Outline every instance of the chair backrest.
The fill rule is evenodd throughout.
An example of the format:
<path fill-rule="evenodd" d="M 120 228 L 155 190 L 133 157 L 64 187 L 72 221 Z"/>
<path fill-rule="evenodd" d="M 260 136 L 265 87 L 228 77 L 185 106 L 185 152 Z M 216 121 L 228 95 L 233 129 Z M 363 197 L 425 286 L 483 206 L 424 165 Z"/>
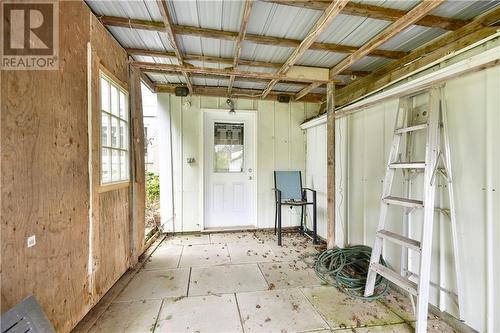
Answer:
<path fill-rule="evenodd" d="M 291 199 L 299 201 L 302 200 L 302 188 L 301 171 L 274 171 L 275 188 L 281 191 L 281 200 L 289 200 Z"/>

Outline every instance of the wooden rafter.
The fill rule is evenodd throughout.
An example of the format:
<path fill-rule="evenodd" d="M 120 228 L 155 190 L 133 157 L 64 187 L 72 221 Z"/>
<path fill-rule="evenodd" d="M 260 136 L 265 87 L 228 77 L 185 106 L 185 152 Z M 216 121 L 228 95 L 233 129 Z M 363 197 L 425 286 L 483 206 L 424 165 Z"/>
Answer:
<path fill-rule="evenodd" d="M 296 76 L 287 76 L 283 74 L 274 73 L 258 72 L 243 71 L 232 69 L 229 70 L 209 67 L 182 66 L 177 65 L 134 61 L 130 63 L 143 71 L 175 72 L 181 73 L 184 72 L 192 74 L 227 76 L 233 75 L 237 77 L 271 80 L 277 79 L 281 81 L 309 83 L 319 82 L 324 84 L 330 81 L 328 80 L 324 80 L 304 77 Z M 333 83 L 343 83 L 342 81 L 334 80 Z"/>
<path fill-rule="evenodd" d="M 343 9 L 342 14 L 389 21 L 396 21 L 408 13 L 404 10 L 382 7 L 373 5 L 350 2 Z M 457 30 L 470 22 L 457 19 L 431 15 L 426 15 L 416 22 L 414 23 L 417 25 L 444 29 L 447 30 Z M 330 1 L 291 0 L 266 0 L 266 2 L 275 3 L 283 5 L 319 10 L 324 10 L 329 6 Z"/>
<path fill-rule="evenodd" d="M 163 28 L 167 35 L 174 50 L 177 59 L 180 65 L 184 65 L 184 61 L 182 53 L 178 45 L 176 37 L 172 27 L 172 22 L 167 5 L 166 0 L 156 0 L 163 20 Z M 188 73 L 183 70 L 182 74 L 184 77 L 187 85 L 191 93 L 193 89 L 192 83 Z"/>
<path fill-rule="evenodd" d="M 440 5 L 446 0 L 424 0 L 404 16 L 397 20 L 384 30 L 362 46 L 360 49 L 344 59 L 330 70 L 330 78 L 334 78 L 337 74 L 346 69 L 363 57 L 369 54 L 371 50 L 375 49 L 404 30 L 406 28 L 414 23 L 431 11 Z"/>
<path fill-rule="evenodd" d="M 253 2 L 252 0 L 245 0 L 243 15 L 240 26 L 240 29 L 235 44 L 235 51 L 233 63 L 233 69 L 237 69 L 241 53 L 242 43 L 245 37 L 252 6 Z M 228 87 L 228 95 L 231 95 L 231 91 L 234 83 L 235 76 L 231 74 Z"/>
<path fill-rule="evenodd" d="M 234 58 L 224 58 L 220 57 L 206 56 L 190 54 L 184 54 L 184 62 L 194 61 L 225 64 L 232 65 L 234 61 Z M 125 48 L 129 55 L 140 55 L 145 56 L 158 57 L 175 58 L 175 53 L 173 52 L 166 51 L 148 50 L 132 48 Z M 239 65 L 253 67 L 272 68 L 279 69 L 284 65 L 281 63 L 273 63 L 269 62 L 248 60 L 239 58 Z M 362 77 L 366 76 L 371 73 L 367 71 L 359 71 L 345 70 L 339 74 L 351 76 Z M 323 67 L 314 67 L 317 68 L 325 68 Z"/>
<path fill-rule="evenodd" d="M 389 83 L 397 80 L 433 62 L 438 60 L 448 54 L 468 46 L 498 31 L 495 27 L 487 28 L 500 20 L 500 7 L 496 7 L 476 18 L 465 26 L 453 32 L 446 34 L 423 46 L 413 51 L 404 58 L 389 64 L 367 76 L 339 90 L 336 100 L 338 105 L 344 105 L 380 88 Z"/>
<path fill-rule="evenodd" d="M 267 83 L 271 80 L 268 79 L 259 78 L 239 77 L 235 76 L 235 81 L 246 82 Z M 196 74 L 191 75 L 192 78 L 207 79 L 212 79 L 221 80 L 226 78 L 220 75 L 210 74 Z M 142 73 L 158 73 L 168 75 L 179 75 L 180 73 L 175 71 L 155 70 L 142 70 Z M 287 84 L 297 86 L 303 88 L 310 85 L 308 83 L 293 81 L 287 81 Z M 338 88 L 345 87 L 346 83 L 336 82 L 335 85 Z M 320 82 L 319 86 L 323 85 Z"/>
<path fill-rule="evenodd" d="M 227 89 L 226 87 L 218 87 L 198 86 L 194 85 L 194 94 L 198 95 L 209 96 L 217 96 L 215 97 L 225 96 Z M 261 90 L 249 89 L 233 88 L 233 96 L 237 97 L 241 97 L 253 99 L 261 99 Z M 156 91 L 159 92 L 174 93 L 175 88 L 178 85 L 170 84 L 156 84 Z M 324 99 L 324 94 L 310 94 L 303 99 L 304 102 L 318 103 Z M 289 92 L 279 92 L 273 91 L 264 99 L 276 100 L 278 95 L 287 95 L 293 98 L 293 94 Z"/>
<path fill-rule="evenodd" d="M 424 0 L 404 16 L 393 23 L 365 44 L 357 51 L 348 56 L 341 61 L 330 70 L 330 78 L 333 78 L 359 60 L 370 53 L 370 51 L 376 48 L 393 37 L 418 20 L 432 10 L 436 8 L 446 0 Z M 310 91 L 314 89 L 314 84 L 309 85 L 311 86 L 305 88 L 294 97 L 297 100 L 304 96 L 304 92 Z"/>
<path fill-rule="evenodd" d="M 147 75 L 143 72 L 140 73 L 141 80 L 150 90 L 151 92 L 155 92 L 155 86 L 154 84 Z"/>
<path fill-rule="evenodd" d="M 172 25 L 173 31 L 178 35 L 186 35 L 197 36 L 207 38 L 227 40 L 235 41 L 238 36 L 238 32 L 226 31 L 189 26 L 177 25 Z M 164 32 L 164 24 L 160 22 L 142 20 L 108 16 L 103 16 L 99 18 L 103 24 L 109 26 L 115 26 L 127 28 L 139 29 Z M 299 40 L 276 37 L 257 35 L 247 33 L 244 40 L 250 42 L 257 44 L 264 45 L 269 45 L 281 47 L 296 47 L 300 46 L 301 41 Z M 315 42 L 308 49 L 347 54 L 353 53 L 359 49 L 358 47 L 331 43 L 321 43 Z M 384 50 L 377 50 L 371 51 L 370 56 L 383 57 L 393 59 L 399 59 L 407 55 L 407 52 Z"/>
<path fill-rule="evenodd" d="M 278 72 L 278 74 L 286 74 L 291 67 L 298 61 L 309 48 L 321 34 L 327 28 L 334 18 L 338 15 L 348 2 L 350 0 L 333 0 L 326 10 L 323 13 L 297 48 L 291 54 Z M 273 79 L 264 90 L 262 96 L 266 97 L 279 80 Z"/>

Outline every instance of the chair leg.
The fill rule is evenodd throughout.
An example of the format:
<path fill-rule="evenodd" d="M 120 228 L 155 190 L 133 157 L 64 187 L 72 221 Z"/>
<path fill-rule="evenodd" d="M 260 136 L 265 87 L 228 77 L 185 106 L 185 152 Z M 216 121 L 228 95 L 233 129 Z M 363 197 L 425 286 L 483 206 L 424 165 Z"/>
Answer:
<path fill-rule="evenodd" d="M 274 235 L 276 235 L 277 229 L 277 218 L 279 206 L 277 201 L 275 204 L 275 212 L 274 229 Z"/>
<path fill-rule="evenodd" d="M 316 195 L 316 191 L 314 191 L 313 194 L 313 244 L 318 244 L 317 233 L 317 210 Z"/>
<path fill-rule="evenodd" d="M 279 206 L 278 215 L 278 245 L 281 246 L 282 244 L 282 228 L 281 211 L 281 205 Z"/>
<path fill-rule="evenodd" d="M 300 232 L 302 236 L 304 233 L 304 205 L 302 205 L 301 208 L 301 213 L 300 228 Z"/>

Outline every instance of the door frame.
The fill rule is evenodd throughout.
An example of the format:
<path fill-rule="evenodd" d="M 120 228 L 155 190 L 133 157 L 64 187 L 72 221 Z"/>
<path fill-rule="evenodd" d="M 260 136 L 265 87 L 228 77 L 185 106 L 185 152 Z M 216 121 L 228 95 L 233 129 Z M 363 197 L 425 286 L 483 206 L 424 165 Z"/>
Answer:
<path fill-rule="evenodd" d="M 200 154 L 202 163 L 199 164 L 202 170 L 201 177 L 202 190 L 200 191 L 201 213 L 201 231 L 205 231 L 205 210 L 206 206 L 205 201 L 206 188 L 205 183 L 207 175 L 205 168 L 205 130 L 206 132 L 205 123 L 206 114 L 211 114 L 228 113 L 229 109 L 221 109 L 201 108 L 202 115 L 201 120 L 201 125 L 202 131 L 199 144 L 201 152 Z M 257 110 L 241 110 L 235 109 L 236 114 L 241 113 L 249 115 L 253 118 L 253 150 L 254 158 L 253 177 L 252 187 L 254 204 L 253 211 L 255 229 L 258 228 L 258 182 L 258 151 L 257 146 L 258 142 L 257 115 Z M 238 230 L 238 226 L 234 228 L 229 228 L 226 230 Z"/>

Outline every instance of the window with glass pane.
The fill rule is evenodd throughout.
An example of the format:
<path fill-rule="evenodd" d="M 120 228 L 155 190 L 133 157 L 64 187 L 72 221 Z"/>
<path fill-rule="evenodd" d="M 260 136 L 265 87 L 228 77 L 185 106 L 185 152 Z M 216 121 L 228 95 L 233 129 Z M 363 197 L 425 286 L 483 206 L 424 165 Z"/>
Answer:
<path fill-rule="evenodd" d="M 128 142 L 129 138 L 128 107 L 127 101 L 128 97 L 127 92 L 111 79 L 103 73 L 101 73 L 100 81 L 101 103 L 101 184 L 119 182 L 129 180 L 129 146 Z"/>
<path fill-rule="evenodd" d="M 242 172 L 244 167 L 244 124 L 240 123 L 222 123 L 216 122 L 214 125 L 214 172 Z"/>

